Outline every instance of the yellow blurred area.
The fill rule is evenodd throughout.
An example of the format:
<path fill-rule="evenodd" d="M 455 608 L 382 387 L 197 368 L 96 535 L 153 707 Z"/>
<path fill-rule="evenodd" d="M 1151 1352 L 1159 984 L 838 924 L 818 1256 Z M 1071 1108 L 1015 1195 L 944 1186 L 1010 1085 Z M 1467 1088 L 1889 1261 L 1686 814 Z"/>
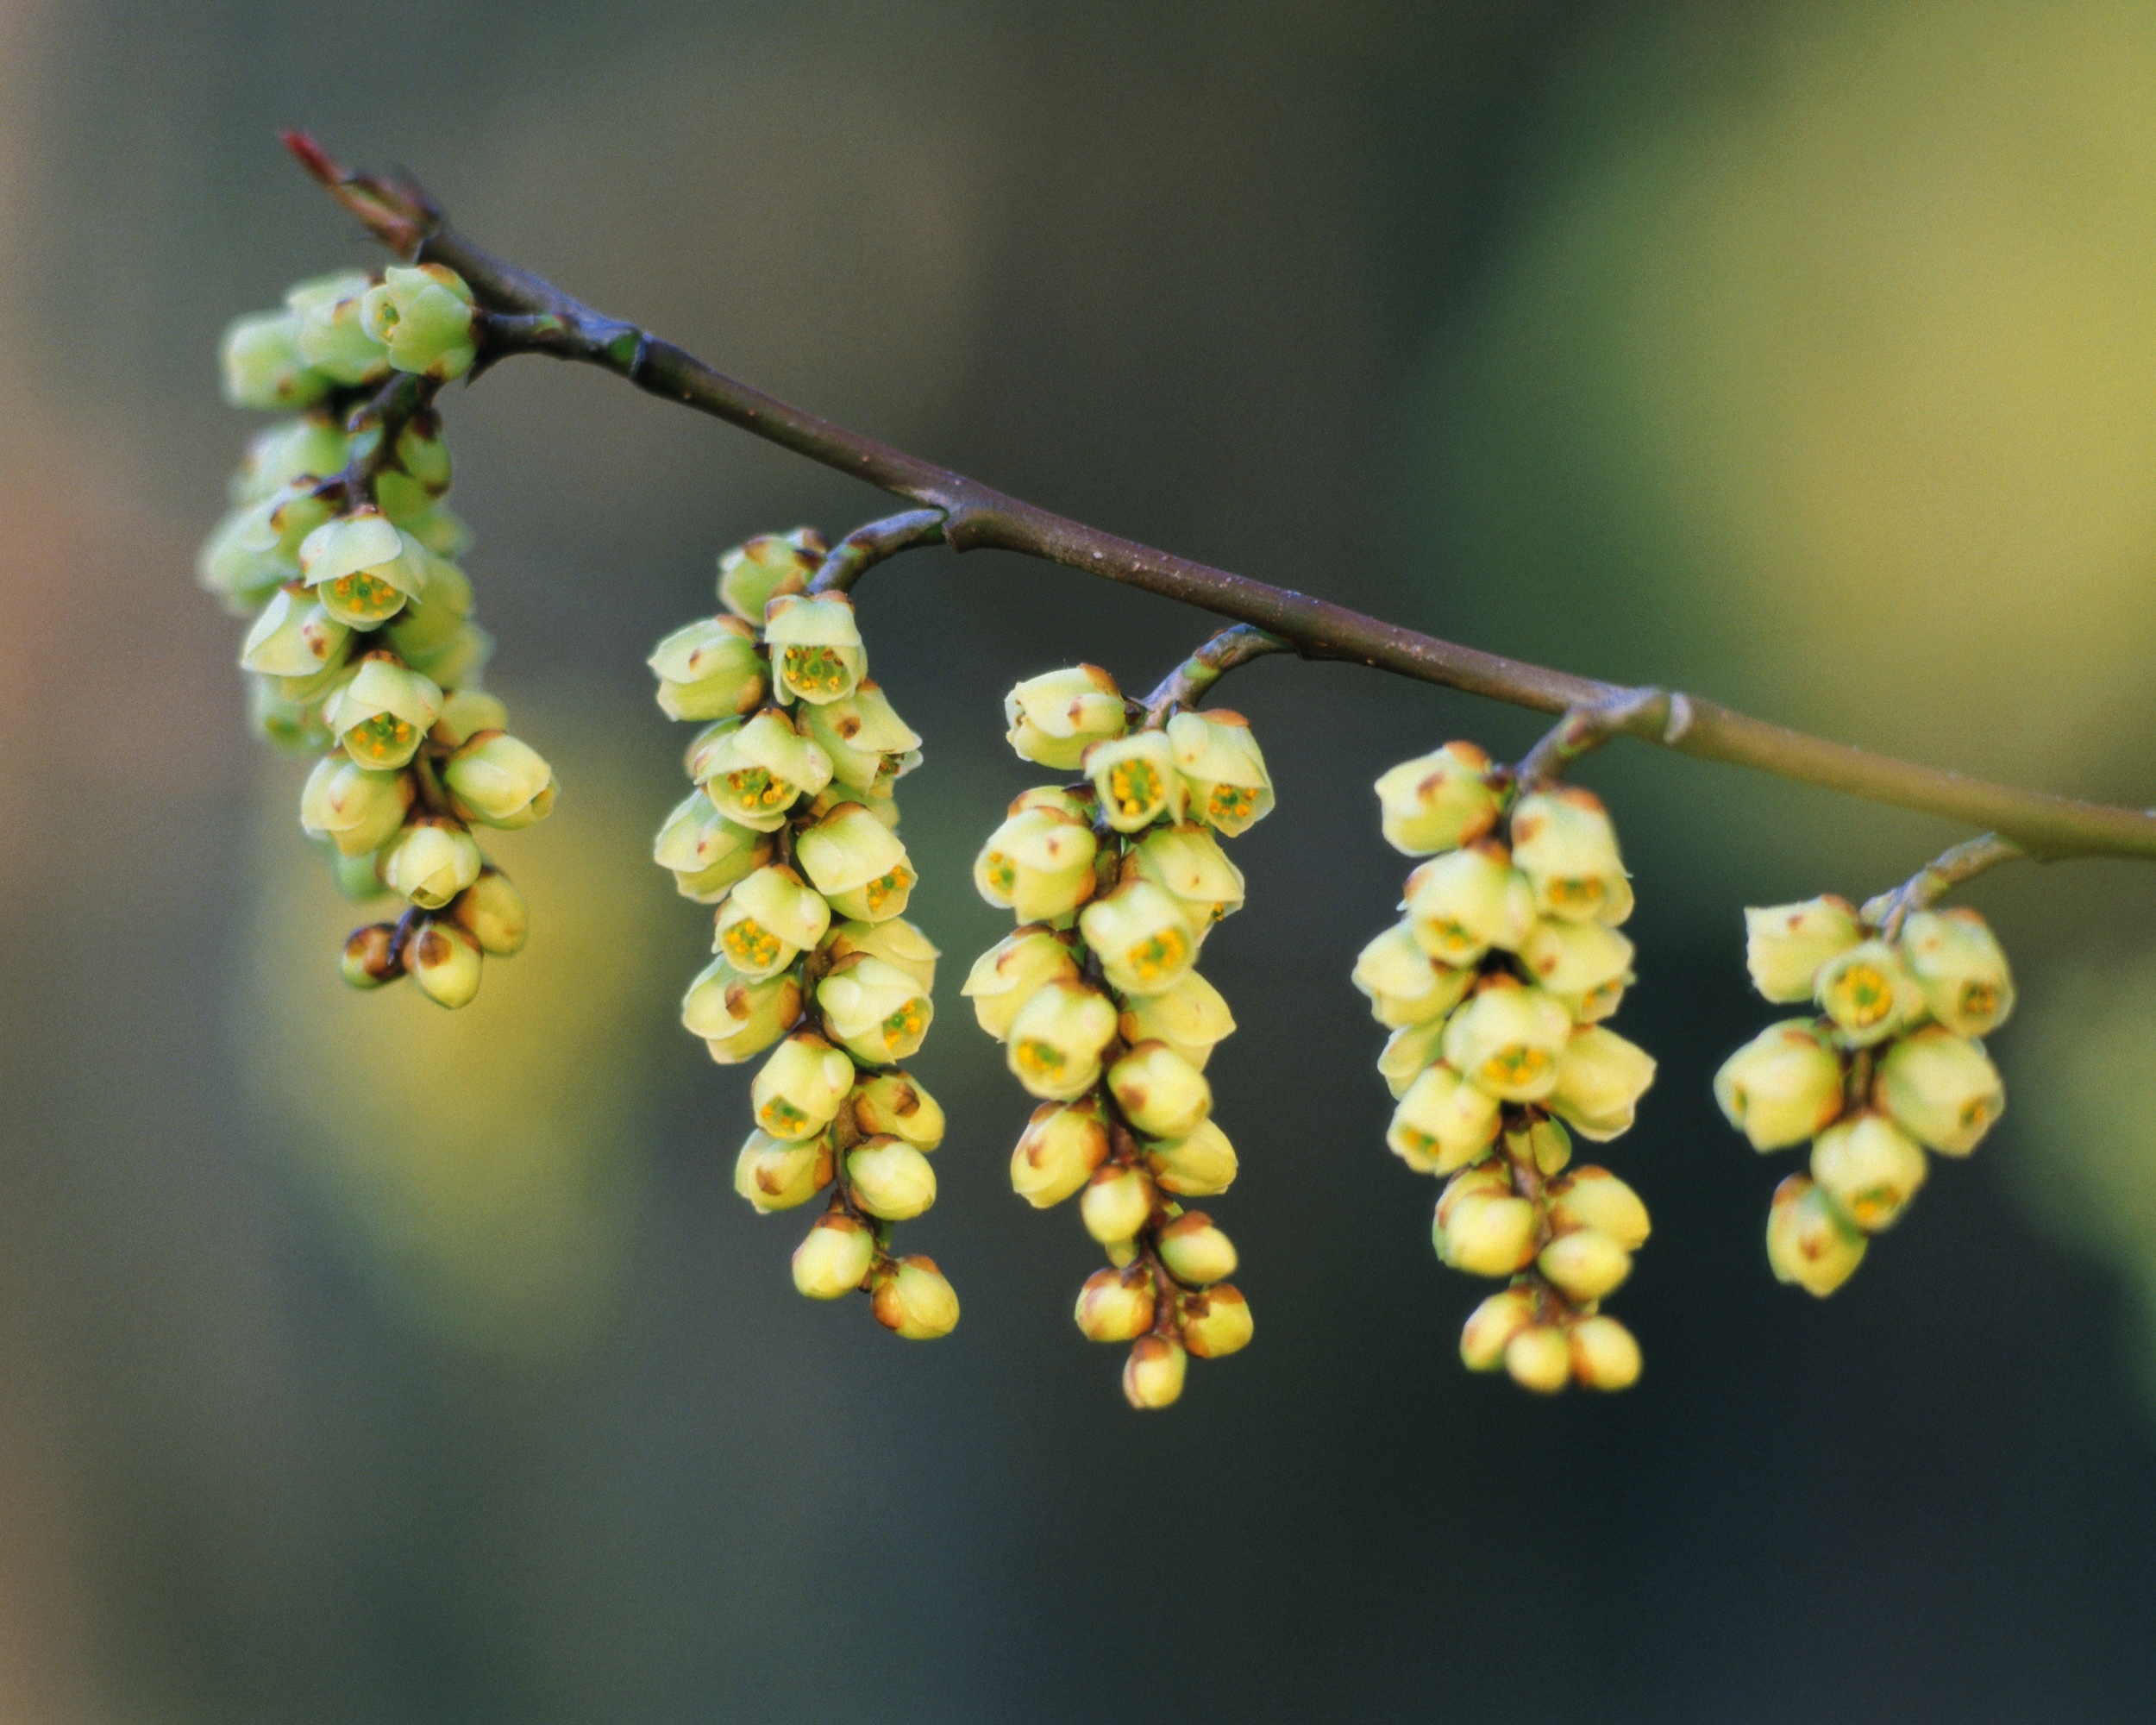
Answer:
<path fill-rule="evenodd" d="M 297 828 L 298 768 L 266 768 L 253 855 L 261 892 L 246 950 L 238 1038 L 244 1075 L 266 1136 L 332 1208 L 382 1297 L 431 1333 L 507 1356 L 533 1358 L 577 1348 L 602 1333 L 613 1308 L 651 1150 L 642 1082 L 655 1038 L 673 1028 L 668 1003 L 699 958 L 667 938 L 670 884 L 648 857 L 650 814 L 629 795 L 637 780 L 619 743 L 564 692 L 551 701 L 511 701 L 512 728 L 544 741 L 563 790 L 555 815 L 523 833 L 479 833 L 484 849 L 518 886 L 530 907 L 532 936 L 523 953 L 487 962 L 478 999 L 455 1013 L 436 1007 L 407 982 L 364 995 L 336 981 L 342 938 L 361 921 L 393 919 L 402 901 L 344 902 Z"/>

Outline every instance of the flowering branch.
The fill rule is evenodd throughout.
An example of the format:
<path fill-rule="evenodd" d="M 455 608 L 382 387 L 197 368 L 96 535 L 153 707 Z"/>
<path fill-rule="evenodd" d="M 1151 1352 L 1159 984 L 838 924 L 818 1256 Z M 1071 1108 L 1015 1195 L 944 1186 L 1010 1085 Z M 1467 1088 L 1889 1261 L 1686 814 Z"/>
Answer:
<path fill-rule="evenodd" d="M 1899 937 L 1903 923 L 1911 913 L 1929 908 L 1949 891 L 1996 866 L 2028 855 L 2021 846 L 1994 833 L 1987 833 L 1947 850 L 1901 886 L 1867 902 L 1859 913 L 1866 922 L 1879 929 L 1883 938 L 1890 942 Z"/>
<path fill-rule="evenodd" d="M 411 260 L 447 265 L 469 283 L 486 314 L 480 364 L 525 351 L 599 366 L 655 395 L 699 410 L 942 515 L 942 537 L 956 551 L 987 547 L 1017 551 L 1175 599 L 1268 632 L 1305 658 L 1349 661 L 1551 713 L 1608 707 L 1633 693 L 1629 689 L 1446 642 L 1315 598 L 1192 561 L 1080 524 L 822 418 L 722 373 L 678 347 L 583 305 L 543 279 L 493 256 L 452 229 L 429 196 L 409 179 L 348 173 L 304 133 L 286 133 L 285 143 L 305 168 L 385 245 Z M 1747 716 L 1712 700 L 1673 693 L 1635 709 L 1611 733 L 1990 830 L 2040 858 L 2115 854 L 2156 859 L 2156 811 L 2104 805 L 1994 783 L 1856 749 Z"/>

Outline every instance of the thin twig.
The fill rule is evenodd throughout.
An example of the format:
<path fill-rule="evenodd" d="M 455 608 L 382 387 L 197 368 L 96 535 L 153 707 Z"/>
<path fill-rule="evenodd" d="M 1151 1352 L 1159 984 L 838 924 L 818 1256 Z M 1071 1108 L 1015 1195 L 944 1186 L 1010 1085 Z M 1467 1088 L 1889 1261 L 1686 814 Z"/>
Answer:
<path fill-rule="evenodd" d="M 853 531 L 830 550 L 808 586 L 809 593 L 848 592 L 868 568 L 907 549 L 943 541 L 945 516 L 939 509 L 907 511 L 867 524 Z"/>
<path fill-rule="evenodd" d="M 914 503 L 944 511 L 946 540 L 956 549 L 1003 548 L 1104 576 L 1264 629 L 1307 658 L 1346 660 L 1546 712 L 1562 713 L 1624 696 L 1626 688 L 1449 643 L 1303 594 L 1204 566 L 1070 520 L 813 415 L 718 372 L 680 348 L 582 305 L 545 280 L 496 258 L 448 227 L 434 201 L 410 180 L 348 174 L 305 135 L 287 135 L 286 142 L 306 167 L 383 242 L 406 256 L 448 265 L 466 279 L 490 314 L 491 352 L 534 351 L 601 367 L 666 399 L 696 409 Z M 2041 857 L 2109 854 L 2156 858 L 2156 811 L 2103 805 L 1997 784 L 1856 749 L 1755 718 L 1703 698 L 1671 693 L 1670 714 L 1684 713 L 1682 724 L 1645 709 L 1622 732 L 1681 751 L 1997 831 Z"/>
<path fill-rule="evenodd" d="M 1609 698 L 1573 708 L 1541 738 L 1515 769 L 1514 778 L 1522 789 L 1533 789 L 1558 781 L 1571 762 L 1626 731 L 1636 722 L 1658 719 L 1664 739 L 1674 727 L 1680 732 L 1687 717 L 1684 699 L 1652 687 L 1617 692 Z"/>
<path fill-rule="evenodd" d="M 1949 849 L 1898 887 L 1866 902 L 1859 913 L 1865 922 L 1878 929 L 1883 938 L 1890 941 L 1897 938 L 1906 917 L 1913 912 L 1928 908 L 1950 890 L 1999 865 L 2029 855 L 2022 847 L 1995 833 L 1988 833 Z"/>
<path fill-rule="evenodd" d="M 1194 706 L 1206 692 L 1228 671 L 1255 658 L 1275 653 L 1294 651 L 1293 644 L 1251 624 L 1238 624 L 1214 634 L 1163 681 L 1144 702 L 1146 725 L 1156 729 L 1179 708 Z"/>

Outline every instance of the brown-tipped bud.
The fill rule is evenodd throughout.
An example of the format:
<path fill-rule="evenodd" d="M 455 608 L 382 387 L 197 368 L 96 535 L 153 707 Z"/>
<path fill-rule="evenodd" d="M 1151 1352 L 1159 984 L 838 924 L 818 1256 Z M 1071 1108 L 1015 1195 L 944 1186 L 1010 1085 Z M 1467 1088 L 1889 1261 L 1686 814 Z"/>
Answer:
<path fill-rule="evenodd" d="M 1103 1167 L 1092 1176 L 1081 1202 L 1081 1219 L 1089 1234 L 1105 1245 L 1133 1239 L 1150 1217 L 1157 1200 L 1152 1181 L 1144 1170 L 1128 1165 Z"/>
<path fill-rule="evenodd" d="M 1158 1335 L 1145 1335 L 1136 1340 L 1123 1372 L 1123 1389 L 1131 1408 L 1142 1409 L 1165 1408 L 1176 1401 L 1182 1390 L 1188 1358 L 1181 1342 Z"/>
<path fill-rule="evenodd" d="M 780 1141 L 759 1129 L 751 1132 L 737 1156 L 735 1174 L 735 1190 L 761 1214 L 798 1207 L 829 1184 L 834 1174 L 834 1154 L 829 1135 L 797 1142 Z"/>
<path fill-rule="evenodd" d="M 524 900 L 505 875 L 491 865 L 484 865 L 478 880 L 453 901 L 449 915 L 472 936 L 485 954 L 496 957 L 511 956 L 522 949 L 527 938 L 530 915 Z"/>
<path fill-rule="evenodd" d="M 1636 1251 L 1650 1235 L 1651 1223 L 1646 1208 L 1633 1188 L 1607 1170 L 1595 1165 L 1585 1165 L 1551 1182 L 1546 1191 L 1552 1226 L 1561 1233 L 1577 1228 L 1593 1228 L 1611 1238 L 1624 1251 Z"/>
<path fill-rule="evenodd" d="M 1110 1140 L 1096 1106 L 1045 1103 L 1037 1109 L 1014 1150 L 1010 1165 L 1012 1189 L 1036 1208 L 1051 1208 L 1081 1190 L 1107 1157 Z"/>
<path fill-rule="evenodd" d="M 1556 1238 L 1540 1251 L 1536 1263 L 1545 1277 L 1570 1299 L 1583 1302 L 1600 1299 L 1613 1291 L 1626 1279 L 1633 1265 L 1630 1254 L 1614 1239 L 1594 1227 L 1581 1227 Z"/>
<path fill-rule="evenodd" d="M 1627 1329 L 1614 1318 L 1597 1314 L 1572 1326 L 1568 1338 L 1571 1377 L 1583 1387 L 1609 1392 L 1630 1387 L 1640 1375 L 1642 1359 L 1639 1345 Z"/>
<path fill-rule="evenodd" d="M 1504 1364 L 1506 1351 L 1514 1337 L 1536 1322 L 1536 1297 L 1529 1288 L 1507 1288 L 1484 1299 L 1469 1316 L 1462 1332 L 1460 1348 L 1463 1363 L 1471 1371 L 1492 1372 Z"/>
<path fill-rule="evenodd" d="M 1869 1244 L 1865 1234 L 1807 1175 L 1791 1175 L 1780 1182 L 1775 1192 L 1765 1234 L 1770 1264 L 1778 1281 L 1800 1285 L 1816 1297 L 1824 1298 L 1843 1283 L 1860 1264 Z"/>
<path fill-rule="evenodd" d="M 872 1284 L 872 1310 L 878 1321 L 904 1339 L 936 1339 L 950 1333 L 959 1320 L 959 1302 L 954 1289 L 931 1258 L 916 1253 L 897 1260 L 876 1272 Z"/>
<path fill-rule="evenodd" d="M 344 980 L 354 988 L 370 990 L 403 976 L 404 970 L 396 938 L 396 925 L 384 923 L 359 928 L 348 937 L 342 952 L 342 969 Z"/>
<path fill-rule="evenodd" d="M 483 960 L 477 943 L 459 926 L 431 919 L 421 922 L 404 947 L 404 962 L 416 982 L 430 1000 L 447 1008 L 461 1007 L 475 997 L 479 985 Z"/>
<path fill-rule="evenodd" d="M 1433 1242 L 1441 1262 L 1466 1273 L 1490 1276 L 1509 1276 L 1524 1268 L 1536 1255 L 1539 1218 L 1534 1205 L 1526 1198 L 1485 1191 L 1471 1191 L 1457 1196 L 1433 1232 Z"/>
<path fill-rule="evenodd" d="M 1156 1247 L 1162 1261 L 1170 1274 L 1187 1286 L 1202 1288 L 1220 1281 L 1234 1272 L 1238 1258 L 1232 1241 L 1203 1212 L 1190 1211 L 1166 1225 L 1159 1233 Z"/>
<path fill-rule="evenodd" d="M 1245 1297 L 1232 1284 L 1221 1282 L 1187 1298 L 1182 1307 L 1182 1339 L 1188 1352 L 1201 1358 L 1218 1358 L 1237 1352 L 1248 1344 L 1254 1332 L 1254 1320 Z"/>
<path fill-rule="evenodd" d="M 1135 1269 L 1125 1271 L 1106 1270 L 1094 1272 L 1083 1284 L 1076 1302 L 1074 1319 L 1082 1333 L 1090 1339 L 1100 1342 L 1128 1342 L 1150 1331 L 1156 1317 L 1156 1293 L 1150 1271 Z"/>
<path fill-rule="evenodd" d="M 1507 1372 L 1520 1386 L 1541 1394 L 1552 1394 L 1564 1387 L 1570 1375 L 1570 1352 L 1564 1332 L 1554 1327 L 1537 1324 L 1520 1330 L 1511 1338 L 1505 1349 L 1503 1363 Z"/>
<path fill-rule="evenodd" d="M 834 1299 L 859 1288 L 868 1275 L 875 1256 L 875 1239 L 869 1226 L 849 1215 L 834 1212 L 819 1218 L 793 1255 L 792 1266 L 796 1289 L 808 1298 Z"/>

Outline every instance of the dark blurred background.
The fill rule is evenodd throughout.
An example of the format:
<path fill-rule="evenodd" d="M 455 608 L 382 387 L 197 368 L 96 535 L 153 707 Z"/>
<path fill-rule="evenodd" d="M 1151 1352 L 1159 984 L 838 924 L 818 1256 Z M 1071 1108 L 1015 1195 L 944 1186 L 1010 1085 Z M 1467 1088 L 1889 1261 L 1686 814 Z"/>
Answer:
<path fill-rule="evenodd" d="M 351 919 L 293 819 L 302 769 L 248 741 L 232 624 L 191 584 L 191 559 L 248 425 L 216 398 L 216 334 L 297 278 L 375 256 L 273 145 L 296 122 L 360 163 L 411 165 L 474 236 L 781 394 L 1111 529 L 1475 643 L 1619 680 L 1674 683 L 1844 738 L 2053 789 L 2146 803 L 2156 726 L 2156 11 L 2123 4 L 992 3 L 0 3 L 0 1718 L 33 1722 L 1100 1720 L 2108 1721 L 2155 1715 L 2156 875 L 2121 862 L 2002 872 L 1971 891 L 2016 956 L 2025 1006 L 1996 1044 L 2015 1105 L 1973 1162 L 1949 1165 L 1831 1302 L 1773 1284 L 1760 1245 L 1771 1166 L 1720 1122 L 1706 1081 L 1770 1013 L 1745 988 L 1742 905 L 1888 886 L 1958 834 L 1936 824 L 1626 745 L 1582 772 L 1616 807 L 1639 881 L 1641 980 L 1618 1025 L 1664 1063 L 1637 1131 L 1608 1149 L 1658 1224 L 1617 1309 L 1648 1352 L 1634 1392 L 1542 1402 L 1458 1368 L 1457 1323 L 1482 1290 L 1432 1259 L 1429 1184 L 1385 1153 L 1378 1032 L 1345 974 L 1398 893 L 1368 787 L 1385 765 L 1456 734 L 1516 755 L 1538 720 L 1351 668 L 1267 661 L 1232 681 L 1275 765 L 1280 812 L 1236 846 L 1251 900 L 1206 953 L 1244 1026 L 1211 1069 L 1244 1177 L 1213 1210 L 1242 1245 L 1259 1337 L 1162 1415 L 1134 1416 L 1068 1312 L 1095 1253 L 1068 1210 L 1036 1215 L 1007 1191 L 1006 1153 L 1028 1107 L 956 990 L 1005 921 L 972 895 L 969 858 L 1028 772 L 1002 746 L 999 696 L 1018 676 L 1085 656 L 1146 687 L 1205 632 L 1197 614 L 1018 559 L 921 553 L 873 576 L 861 599 L 877 672 L 928 743 L 904 797 L 922 921 L 947 954 L 922 1075 L 952 1114 L 937 1208 L 904 1233 L 955 1276 L 966 1315 L 950 1340 L 914 1347 L 789 1288 L 797 1218 L 756 1219 L 729 1189 L 746 1095 L 674 1022 L 709 925 L 648 862 L 649 835 L 685 787 L 642 656 L 711 599 L 713 555 L 751 532 L 867 519 L 876 496 L 588 372 L 519 363 L 445 398 L 494 676 L 566 787 L 555 819 L 498 848 L 533 903 L 535 938 L 462 1014 L 342 989 L 335 944 Z"/>

